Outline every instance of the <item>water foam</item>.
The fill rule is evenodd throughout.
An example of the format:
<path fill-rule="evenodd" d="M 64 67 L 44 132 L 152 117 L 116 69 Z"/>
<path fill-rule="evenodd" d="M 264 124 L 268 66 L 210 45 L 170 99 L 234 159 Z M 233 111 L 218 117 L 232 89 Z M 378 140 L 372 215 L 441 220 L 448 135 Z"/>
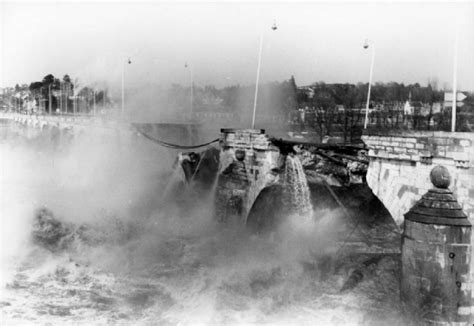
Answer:
<path fill-rule="evenodd" d="M 17 231 L 6 242 L 5 251 L 18 260 L 8 286 L 0 289 L 5 295 L 0 300 L 4 324 L 27 323 L 58 323 L 139 324 L 220 325 L 224 324 L 337 325 L 368 324 L 380 313 L 386 323 L 394 324 L 393 319 L 386 321 L 398 297 L 396 290 L 398 280 L 390 264 L 370 281 L 363 282 L 355 291 L 344 293 L 338 292 L 345 278 L 343 271 L 331 273 L 322 281 L 318 261 L 309 257 L 307 249 L 316 237 L 319 244 L 328 246 L 326 237 L 336 220 L 332 217 L 318 218 L 313 229 L 305 227 L 310 217 L 295 216 L 284 233 L 286 239 L 260 237 L 246 234 L 243 230 L 221 230 L 215 227 L 205 205 L 197 207 L 202 201 L 195 201 L 192 208 L 173 215 L 160 205 L 151 215 L 131 214 L 124 199 L 141 197 L 142 202 L 152 201 L 164 191 L 156 191 L 142 179 L 158 182 L 151 173 L 136 175 L 142 165 L 132 165 L 131 161 L 141 162 L 152 155 L 146 152 L 121 158 L 120 166 L 106 160 L 99 170 L 100 174 L 113 170 L 104 177 L 104 182 L 95 174 L 87 179 L 98 182 L 85 183 L 71 182 L 70 174 L 58 174 L 58 165 L 71 170 L 70 159 L 84 160 L 86 151 L 71 151 L 65 163 L 58 159 L 53 169 L 48 156 L 21 150 L 25 154 L 14 161 L 9 154 L 3 178 L 9 185 L 26 186 L 19 190 L 9 187 L 3 223 L 15 223 L 9 230 Z M 73 223 L 81 233 L 70 246 L 61 252 L 53 253 L 30 243 L 28 257 L 23 259 L 12 249 L 10 240 L 18 240 L 21 235 L 29 236 L 29 230 L 24 227 L 30 221 L 29 202 L 47 203 L 62 221 Z M 297 157 L 289 156 L 282 177 L 296 215 L 312 213 L 309 190 L 301 163 Z M 118 196 L 111 192 L 106 177 L 110 177 L 112 186 L 124 183 L 125 190 L 144 188 L 151 191 L 120 192 Z M 156 161 L 150 160 L 149 170 L 156 168 Z M 102 194 L 102 200 L 89 200 Z M 179 181 L 178 170 L 172 180 Z M 80 169 L 79 173 L 87 174 L 88 169 Z M 96 212 L 96 207 L 104 207 L 103 211 Z M 24 225 L 15 225 L 20 219 Z"/>
<path fill-rule="evenodd" d="M 288 155 L 286 159 L 286 163 L 283 182 L 286 190 L 288 203 L 292 208 L 294 212 L 301 216 L 311 216 L 313 209 L 310 197 L 310 192 L 302 164 L 297 156 Z"/>

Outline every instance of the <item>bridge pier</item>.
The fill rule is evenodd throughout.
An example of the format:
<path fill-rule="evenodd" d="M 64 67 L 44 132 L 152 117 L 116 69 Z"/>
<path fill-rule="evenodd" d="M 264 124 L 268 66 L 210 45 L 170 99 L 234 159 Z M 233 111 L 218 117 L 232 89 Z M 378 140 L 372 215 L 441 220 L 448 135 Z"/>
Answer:
<path fill-rule="evenodd" d="M 217 220 L 222 221 L 228 221 L 235 222 L 239 224 L 245 224 L 250 209 L 261 190 L 273 183 L 275 176 L 271 169 L 278 168 L 278 160 L 280 156 L 280 152 L 279 148 L 272 144 L 268 135 L 266 135 L 264 130 L 248 129 L 222 129 L 221 134 L 220 143 L 221 147 L 215 204 Z"/>

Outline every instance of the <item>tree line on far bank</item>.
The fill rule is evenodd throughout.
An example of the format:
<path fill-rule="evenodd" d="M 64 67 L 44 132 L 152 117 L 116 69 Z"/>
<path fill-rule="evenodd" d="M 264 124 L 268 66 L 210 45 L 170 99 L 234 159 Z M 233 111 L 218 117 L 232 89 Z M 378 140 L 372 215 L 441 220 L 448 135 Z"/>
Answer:
<path fill-rule="evenodd" d="M 57 78 L 52 74 L 48 74 L 40 81 L 34 81 L 29 84 L 20 85 L 16 84 L 12 92 L 17 94 L 15 102 L 12 106 L 25 108 L 26 101 L 34 101 L 36 107 L 47 112 L 51 111 L 53 113 L 58 111 L 72 113 L 76 110 L 82 109 L 81 112 L 86 112 L 91 111 L 94 103 L 98 103 L 104 105 L 110 103 L 105 90 L 96 90 L 91 87 L 81 87 L 78 92 L 74 90 L 78 84 L 77 79 L 74 83 L 69 75 L 65 74 L 62 79 Z"/>
<path fill-rule="evenodd" d="M 260 85 L 257 106 L 259 111 L 266 115 L 283 115 L 287 116 L 292 112 L 305 107 L 316 107 L 326 109 L 342 105 L 346 108 L 364 108 L 366 104 L 368 87 L 368 83 L 346 84 L 327 84 L 323 82 L 317 82 L 308 86 L 298 87 L 293 76 L 291 78 L 282 82 L 272 82 Z M 255 86 L 243 86 L 237 85 L 229 86 L 219 89 L 212 85 L 203 87 L 193 86 L 193 111 L 212 111 L 244 113 L 252 108 L 255 94 Z M 377 104 L 391 105 L 402 104 L 408 100 L 428 104 L 444 101 L 444 90 L 435 89 L 431 85 L 422 86 L 417 83 L 406 85 L 402 83 L 391 82 L 389 83 L 375 83 L 371 89 L 371 107 Z M 190 109 L 191 88 L 173 84 L 167 92 L 168 103 L 172 104 L 173 108 L 178 111 L 185 111 Z"/>
<path fill-rule="evenodd" d="M 327 84 L 323 82 L 318 82 L 304 88 L 300 88 L 298 95 L 298 103 L 301 105 L 312 105 L 316 103 L 329 101 L 328 105 L 343 105 L 348 108 L 364 107 L 366 102 L 368 90 L 368 83 L 362 83 L 353 84 L 347 83 L 341 83 Z M 430 83 L 426 86 L 422 86 L 418 83 L 406 85 L 402 83 L 393 82 L 385 83 L 378 82 L 371 86 L 371 93 L 370 97 L 371 103 L 381 103 L 385 104 L 392 103 L 405 103 L 407 100 L 429 104 L 442 101 L 444 97 L 444 90 L 440 90 L 434 87 Z M 308 93 L 308 89 L 313 90 Z"/>
<path fill-rule="evenodd" d="M 344 136 L 351 138 L 360 131 L 360 127 L 363 123 L 368 87 L 368 83 L 338 83 L 330 84 L 322 82 L 316 82 L 310 85 L 298 87 L 293 76 L 281 82 L 270 82 L 259 85 L 259 91 L 257 105 L 257 121 L 278 122 L 284 127 L 302 112 L 309 113 L 304 121 L 299 121 L 303 128 L 315 130 L 321 137 L 335 133 L 337 128 L 344 130 Z M 147 96 L 146 87 L 125 88 L 127 110 L 131 114 L 138 114 L 140 108 L 158 111 L 155 117 L 159 117 L 158 108 L 165 108 L 166 112 L 177 116 L 188 113 L 211 112 L 220 112 L 229 113 L 241 119 L 251 119 L 254 103 L 255 85 L 234 85 L 218 88 L 212 85 L 202 86 L 185 86 L 174 84 L 167 88 L 147 90 L 153 96 Z M 382 83 L 378 82 L 371 86 L 370 108 L 377 112 L 369 114 L 382 126 L 397 125 L 403 113 L 403 105 L 408 101 L 419 106 L 431 107 L 434 103 L 443 103 L 445 90 L 439 89 L 434 82 L 422 87 L 419 83 L 405 85 L 397 82 Z M 67 73 L 61 80 L 48 73 L 41 81 L 32 82 L 27 88 L 39 106 L 48 111 L 50 98 L 53 112 L 59 108 L 63 112 L 73 112 L 74 98 L 80 98 L 84 108 L 81 112 L 90 111 L 94 103 L 103 106 L 120 102 L 120 98 L 108 99 L 106 90 L 97 91 L 90 87 L 82 87 L 77 93 L 78 81 L 73 82 Z M 474 100 L 473 94 L 465 93 L 468 97 L 459 113 L 472 111 Z M 418 119 L 413 127 L 425 125 L 431 121 L 432 114 L 425 119 Z M 449 122 L 443 115 L 438 120 L 448 126 Z M 16 85 L 17 89 L 26 87 Z"/>
<path fill-rule="evenodd" d="M 417 83 L 406 85 L 402 83 L 391 82 L 372 84 L 369 107 L 368 120 L 372 128 L 379 128 L 380 130 L 395 129 L 434 130 L 450 130 L 451 120 L 451 108 L 449 104 L 443 103 L 446 90 L 442 90 L 430 84 L 423 86 Z M 300 88 L 298 95 L 298 101 L 299 107 L 310 113 L 304 122 L 305 126 L 314 128 L 321 137 L 330 136 L 336 133 L 343 136 L 345 141 L 351 141 L 360 135 L 365 118 L 365 109 L 367 101 L 368 84 L 327 84 L 320 82 L 307 87 Z M 474 94 L 465 93 L 467 97 L 463 104 L 457 108 L 457 116 L 456 131 L 472 131 L 470 126 L 474 121 L 473 117 L 474 101 Z"/>

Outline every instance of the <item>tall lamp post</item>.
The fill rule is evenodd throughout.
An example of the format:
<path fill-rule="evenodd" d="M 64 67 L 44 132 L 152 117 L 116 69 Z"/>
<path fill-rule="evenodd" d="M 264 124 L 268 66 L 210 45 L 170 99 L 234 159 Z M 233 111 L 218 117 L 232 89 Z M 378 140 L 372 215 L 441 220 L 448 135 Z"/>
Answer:
<path fill-rule="evenodd" d="M 48 88 L 49 104 L 48 102 L 49 106 L 49 113 L 51 116 L 52 112 L 52 103 L 51 88 L 51 83 L 48 87 Z"/>
<path fill-rule="evenodd" d="M 95 117 L 96 113 L 96 93 L 95 89 L 92 90 L 93 100 L 93 114 Z"/>
<path fill-rule="evenodd" d="M 188 68 L 189 66 L 190 72 L 190 106 L 191 120 L 193 115 L 194 109 L 193 110 L 194 95 L 194 79 L 193 65 L 188 65 L 187 61 L 186 63 L 185 61 L 185 68 Z"/>
<path fill-rule="evenodd" d="M 263 44 L 263 37 L 264 35 L 262 31 L 260 39 L 259 52 L 256 79 L 255 93 L 253 110 L 252 121 L 252 129 L 256 128 L 255 127 L 255 124 L 256 110 L 258 95 L 259 83 L 260 73 L 261 63 Z M 275 21 L 271 28 L 274 32 L 277 28 Z"/>
<path fill-rule="evenodd" d="M 69 83 L 66 83 L 65 86 L 66 97 L 65 98 L 65 114 L 68 114 L 68 104 L 70 88 Z"/>
<path fill-rule="evenodd" d="M 370 41 L 366 39 L 363 47 L 364 49 L 368 49 L 370 44 L 371 45 L 372 53 L 371 58 L 370 71 L 369 80 L 368 91 L 366 107 L 365 116 L 364 129 L 367 129 L 370 99 L 372 80 L 374 63 L 375 59 L 375 45 Z"/>
<path fill-rule="evenodd" d="M 127 58 L 127 60 L 123 62 L 122 63 L 121 85 L 121 119 L 123 122 L 124 116 L 124 112 L 125 98 L 124 81 L 125 69 L 125 65 L 126 63 L 130 64 L 132 63 L 130 58 Z"/>
<path fill-rule="evenodd" d="M 452 109 L 451 128 L 451 132 L 455 132 L 456 125 L 456 121 L 457 99 L 457 77 L 458 55 L 459 33 L 459 25 L 457 25 L 456 27 L 455 38 L 454 49 L 453 70 L 453 83 L 452 104 Z"/>

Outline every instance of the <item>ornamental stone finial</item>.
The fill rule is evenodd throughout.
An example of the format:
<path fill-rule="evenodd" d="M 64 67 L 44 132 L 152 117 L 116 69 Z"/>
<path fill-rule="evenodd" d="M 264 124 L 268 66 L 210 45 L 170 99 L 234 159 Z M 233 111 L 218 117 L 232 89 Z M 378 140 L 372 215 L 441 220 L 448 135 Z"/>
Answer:
<path fill-rule="evenodd" d="M 431 170 L 430 175 L 430 179 L 432 183 L 435 187 L 443 189 L 447 189 L 450 186 L 451 182 L 451 177 L 449 172 L 447 168 L 443 166 L 439 165 L 437 165 Z"/>

